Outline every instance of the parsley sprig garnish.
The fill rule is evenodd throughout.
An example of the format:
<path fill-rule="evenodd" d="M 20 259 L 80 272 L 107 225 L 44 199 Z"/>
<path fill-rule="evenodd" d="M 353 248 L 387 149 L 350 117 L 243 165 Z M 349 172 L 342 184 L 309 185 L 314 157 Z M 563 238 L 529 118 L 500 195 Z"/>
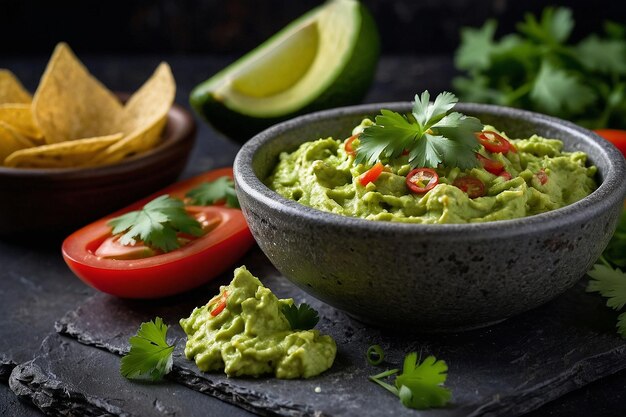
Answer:
<path fill-rule="evenodd" d="M 175 346 L 167 344 L 167 333 L 168 327 L 159 316 L 153 321 L 142 323 L 136 335 L 130 338 L 130 351 L 121 360 L 120 372 L 125 377 L 131 379 L 149 380 L 156 381 L 161 380 L 163 376 L 170 372 L 173 363 L 172 354 Z"/>
<path fill-rule="evenodd" d="M 587 288 L 587 292 L 597 292 L 607 298 L 607 306 L 618 311 L 623 311 L 626 304 L 626 273 L 619 268 L 626 266 L 626 208 L 622 213 L 618 227 L 615 233 L 600 259 L 588 273 L 591 278 Z M 616 326 L 620 335 L 626 339 L 626 312 L 622 312 L 618 317 L 618 321 Z"/>
<path fill-rule="evenodd" d="M 190 200 L 190 204 L 201 205 L 211 205 L 221 201 L 225 201 L 227 207 L 236 208 L 240 208 L 239 202 L 235 191 L 233 179 L 227 176 L 224 176 L 210 182 L 204 182 L 197 187 L 189 191 L 186 195 Z"/>
<path fill-rule="evenodd" d="M 431 104 L 429 91 L 424 91 L 420 96 L 416 94 L 411 114 L 407 116 L 385 109 L 375 119 L 375 125 L 366 127 L 360 137 L 355 162 L 372 165 L 378 161 L 394 159 L 399 157 L 408 150 L 409 154 L 409 163 L 412 168 L 423 167 L 435 168 L 440 164 L 467 169 L 478 165 L 475 154 L 480 145 L 473 134 L 482 130 L 483 126 L 478 119 L 455 112 L 448 113 L 459 100 L 452 93 L 446 92 L 439 94 Z"/>
<path fill-rule="evenodd" d="M 108 225 L 112 227 L 112 235 L 123 233 L 118 241 L 123 245 L 133 245 L 137 240 L 141 240 L 148 246 L 156 248 L 166 252 L 176 249 L 181 246 L 176 233 L 185 233 L 195 236 L 201 236 L 203 232 L 200 223 L 185 210 L 183 201 L 172 198 L 167 195 L 162 195 L 147 203 L 141 210 L 131 211 L 109 221 Z"/>
<path fill-rule="evenodd" d="M 318 312 L 309 305 L 303 302 L 299 307 L 294 304 L 290 305 L 283 305 L 282 312 L 290 324 L 292 330 L 309 330 L 315 327 L 319 320 Z"/>
<path fill-rule="evenodd" d="M 461 32 L 461 43 L 456 53 L 455 63 L 458 69 L 467 71 L 467 75 L 454 80 L 455 89 L 464 100 L 491 103 L 522 108 L 551 114 L 594 129 L 610 126 L 617 128 L 626 128 L 626 25 L 606 21 L 603 35 L 591 34 L 576 44 L 570 38 L 575 24 L 571 10 L 563 7 L 558 8 L 546 7 L 539 18 L 529 13 L 517 26 L 517 33 L 509 34 L 499 39 L 495 38 L 497 24 L 495 20 L 489 20 L 480 28 L 464 28 Z"/>
<path fill-rule="evenodd" d="M 432 355 L 419 362 L 417 352 L 412 352 L 405 356 L 402 373 L 396 376 L 393 386 L 382 380 L 398 373 L 399 369 L 392 369 L 368 378 L 398 397 L 404 406 L 415 409 L 425 409 L 445 406 L 451 398 L 451 391 L 442 385 L 446 382 L 448 368 L 445 362 L 437 359 Z"/>

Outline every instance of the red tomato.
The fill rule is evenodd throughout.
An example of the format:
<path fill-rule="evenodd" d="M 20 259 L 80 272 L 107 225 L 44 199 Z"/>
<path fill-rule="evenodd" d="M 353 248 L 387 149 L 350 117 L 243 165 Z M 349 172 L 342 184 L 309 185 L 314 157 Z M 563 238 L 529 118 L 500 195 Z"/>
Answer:
<path fill-rule="evenodd" d="M 425 168 L 418 168 L 413 170 L 407 175 L 406 179 L 406 183 L 408 187 L 412 192 L 420 194 L 425 193 L 433 188 L 438 184 L 439 178 L 437 173 L 433 169 Z"/>
<path fill-rule="evenodd" d="M 255 242 L 249 230 L 241 210 L 218 205 L 204 207 L 191 205 L 187 210 L 210 219 L 220 219 L 219 223 L 206 234 L 173 251 L 139 259 L 109 259 L 96 256 L 95 252 L 111 235 L 111 227 L 107 225 L 108 221 L 127 212 L 140 209 L 147 203 L 160 195 L 167 194 L 174 197 L 184 198 L 186 192 L 203 182 L 211 181 L 223 176 L 232 176 L 232 168 L 223 168 L 206 173 L 170 186 L 125 208 L 86 226 L 67 237 L 62 246 L 63 257 L 72 271 L 86 283 L 101 291 L 120 297 L 131 298 L 156 298 L 183 292 L 202 285 L 231 267 Z"/>
<path fill-rule="evenodd" d="M 383 171 L 384 167 L 380 161 L 367 171 L 360 177 L 359 181 L 362 186 L 366 186 L 369 182 L 375 182 Z"/>
<path fill-rule="evenodd" d="M 509 141 L 502 136 L 495 132 L 491 131 L 482 131 L 475 134 L 477 138 L 487 151 L 494 153 L 505 153 L 509 151 L 511 146 Z"/>
<path fill-rule="evenodd" d="M 492 160 L 486 157 L 485 157 L 478 153 L 475 153 L 476 157 L 479 161 L 485 170 L 495 175 L 499 175 L 504 169 L 504 164 L 500 162 Z"/>
<path fill-rule="evenodd" d="M 485 187 L 482 181 L 476 178 L 468 176 L 464 176 L 456 179 L 453 183 L 453 185 L 465 192 L 471 199 L 475 198 L 480 197 L 485 195 Z"/>
<path fill-rule="evenodd" d="M 622 153 L 626 158 L 626 130 L 606 129 L 599 129 L 594 131 L 596 133 L 616 146 Z"/>
<path fill-rule="evenodd" d="M 355 139 L 356 140 L 359 136 L 359 134 L 356 134 L 349 137 L 344 146 L 346 153 L 352 156 L 355 156 L 356 152 L 352 145 Z"/>

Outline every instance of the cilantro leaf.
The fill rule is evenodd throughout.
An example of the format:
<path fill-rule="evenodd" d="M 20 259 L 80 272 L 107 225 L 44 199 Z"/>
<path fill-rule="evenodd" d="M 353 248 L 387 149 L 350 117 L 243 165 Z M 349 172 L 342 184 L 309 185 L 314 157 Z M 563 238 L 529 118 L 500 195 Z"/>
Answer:
<path fill-rule="evenodd" d="M 622 40 L 610 39 L 602 39 L 595 35 L 591 35 L 579 43 L 576 48 L 576 53 L 581 64 L 590 70 L 597 71 L 609 74 L 617 74 L 622 75 L 626 74 L 626 60 L 622 57 L 626 56 L 626 44 Z"/>
<path fill-rule="evenodd" d="M 544 61 L 533 85 L 530 97 L 538 108 L 543 111 L 554 114 L 578 113 L 587 106 L 593 103 L 596 99 L 596 95 L 592 89 L 584 84 L 575 77 L 560 69 L 556 68 L 546 61 Z"/>
<path fill-rule="evenodd" d="M 181 200 L 172 198 L 167 195 L 162 195 L 149 202 L 140 210 L 128 212 L 109 221 L 108 225 L 112 227 L 112 235 L 123 233 L 118 242 L 124 245 L 134 245 L 137 239 L 143 241 L 146 245 L 160 249 L 166 252 L 176 249 L 180 246 L 177 235 L 178 232 L 199 236 L 203 233 L 200 223 L 187 213 Z"/>
<path fill-rule="evenodd" d="M 170 372 L 173 364 L 172 355 L 175 345 L 167 345 L 167 333 L 168 327 L 159 316 L 153 321 L 142 323 L 136 335 L 130 338 L 130 351 L 121 360 L 120 371 L 123 376 L 129 379 L 149 380 L 156 381 L 162 379 L 164 375 Z"/>
<path fill-rule="evenodd" d="M 409 408 L 421 410 L 436 407 L 441 407 L 446 405 L 451 399 L 451 391 L 447 388 L 443 386 L 447 378 L 447 372 L 448 368 L 445 362 L 441 360 L 437 360 L 433 355 L 429 356 L 423 361 L 418 363 L 416 351 L 405 356 L 402 373 L 396 376 L 393 386 L 381 380 L 398 372 L 397 368 L 370 377 L 369 379 L 378 384 L 400 398 L 403 405 Z"/>
<path fill-rule="evenodd" d="M 598 292 L 603 296 L 607 298 L 607 306 L 617 310 L 622 309 L 626 304 L 626 274 L 618 268 L 614 269 L 608 265 L 596 264 L 587 274 L 592 278 L 587 288 L 587 292 Z"/>
<path fill-rule="evenodd" d="M 224 200 L 226 201 L 226 206 L 234 208 L 240 208 L 239 202 L 235 191 L 233 179 L 227 176 L 223 176 L 211 182 L 204 182 L 197 187 L 189 191 L 186 195 L 190 200 L 191 204 L 208 206 Z"/>
<path fill-rule="evenodd" d="M 496 20 L 490 19 L 484 24 L 482 28 L 477 29 L 471 28 L 463 28 L 461 31 L 462 44 L 456 52 L 455 59 L 456 66 L 460 69 L 470 70 L 477 69 L 484 69 L 488 68 L 491 62 L 491 53 L 496 49 L 496 45 L 494 41 L 494 37 L 497 26 Z"/>
<path fill-rule="evenodd" d="M 569 37 L 574 26 L 574 22 L 571 10 L 566 8 L 560 8 L 546 7 L 542 14 L 539 22 L 534 15 L 528 14 L 525 17 L 525 21 L 518 25 L 518 30 L 532 39 L 538 42 L 550 45 L 560 44 L 566 41 Z"/>
<path fill-rule="evenodd" d="M 409 164 L 413 167 L 436 167 L 440 164 L 451 166 L 457 166 L 462 169 L 472 168 L 478 164 L 473 152 L 480 147 L 474 136 L 475 132 L 482 130 L 482 125 L 478 119 L 466 116 L 456 112 L 448 113 L 454 107 L 458 100 L 453 94 L 446 92 L 439 94 L 432 103 L 428 91 L 424 91 L 421 96 L 415 95 L 411 116 L 415 122 L 403 115 L 386 109 L 381 110 L 381 114 L 376 116 L 374 125 L 365 128 L 359 139 L 360 143 L 355 160 L 356 164 L 363 163 L 372 165 L 379 160 L 398 158 L 405 150 L 409 150 Z"/>
<path fill-rule="evenodd" d="M 318 312 L 309 305 L 303 302 L 298 308 L 295 304 L 289 305 L 283 305 L 282 312 L 293 330 L 309 330 L 315 327 L 319 320 Z"/>

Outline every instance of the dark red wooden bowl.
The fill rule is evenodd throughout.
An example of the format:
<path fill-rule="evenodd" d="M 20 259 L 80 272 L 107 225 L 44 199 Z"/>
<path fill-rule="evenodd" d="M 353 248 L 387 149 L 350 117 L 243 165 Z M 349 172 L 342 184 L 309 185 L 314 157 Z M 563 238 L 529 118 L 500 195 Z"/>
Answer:
<path fill-rule="evenodd" d="M 0 167 L 0 235 L 6 235 L 36 232 L 66 232 L 88 223 L 155 191 L 176 180 L 184 168 L 195 140 L 196 126 L 192 115 L 181 106 L 175 105 L 169 111 L 167 124 L 162 134 L 162 140 L 159 146 L 149 151 L 129 158 L 117 164 L 91 168 L 41 169 Z"/>

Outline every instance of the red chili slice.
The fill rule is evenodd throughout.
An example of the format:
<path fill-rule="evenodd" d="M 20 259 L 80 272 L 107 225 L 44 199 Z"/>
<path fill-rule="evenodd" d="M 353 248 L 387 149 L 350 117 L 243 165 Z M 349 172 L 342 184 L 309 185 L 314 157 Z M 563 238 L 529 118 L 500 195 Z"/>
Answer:
<path fill-rule="evenodd" d="M 359 136 L 359 134 L 356 134 L 349 137 L 344 146 L 346 153 L 352 156 L 356 156 L 356 152 L 352 145 L 352 144 Z"/>
<path fill-rule="evenodd" d="M 407 187 L 414 193 L 422 194 L 427 192 L 433 188 L 438 184 L 439 180 L 438 174 L 433 169 L 425 168 L 418 168 L 413 170 L 407 175 L 406 180 Z"/>
<path fill-rule="evenodd" d="M 453 183 L 453 185 L 465 192 L 471 199 L 475 198 L 480 197 L 485 195 L 485 187 L 482 181 L 476 178 L 468 176 L 464 176 L 456 179 Z"/>
<path fill-rule="evenodd" d="M 504 164 L 500 162 L 492 160 L 479 154 L 480 153 L 475 153 L 476 157 L 479 161 L 485 170 L 495 175 L 499 175 L 504 169 Z"/>
<path fill-rule="evenodd" d="M 541 169 L 535 174 L 541 185 L 545 185 L 548 181 L 548 177 L 544 169 Z"/>
<path fill-rule="evenodd" d="M 362 186 L 366 186 L 368 183 L 376 181 L 380 175 L 383 171 L 383 164 L 379 161 L 371 168 L 367 171 L 360 177 L 359 181 Z"/>
<path fill-rule="evenodd" d="M 507 181 L 512 179 L 512 177 L 510 173 L 506 171 L 502 171 L 499 175 L 499 176 L 504 178 Z"/>
<path fill-rule="evenodd" d="M 509 151 L 511 145 L 509 141 L 498 133 L 491 131 L 483 131 L 481 132 L 476 132 L 475 134 L 480 143 L 484 146 L 487 151 L 494 153 L 504 153 Z"/>
<path fill-rule="evenodd" d="M 222 295 L 221 300 L 216 306 L 212 311 L 211 309 L 210 315 L 214 317 L 220 314 L 226 307 L 227 303 L 227 299 L 228 293 L 225 291 Z"/>

